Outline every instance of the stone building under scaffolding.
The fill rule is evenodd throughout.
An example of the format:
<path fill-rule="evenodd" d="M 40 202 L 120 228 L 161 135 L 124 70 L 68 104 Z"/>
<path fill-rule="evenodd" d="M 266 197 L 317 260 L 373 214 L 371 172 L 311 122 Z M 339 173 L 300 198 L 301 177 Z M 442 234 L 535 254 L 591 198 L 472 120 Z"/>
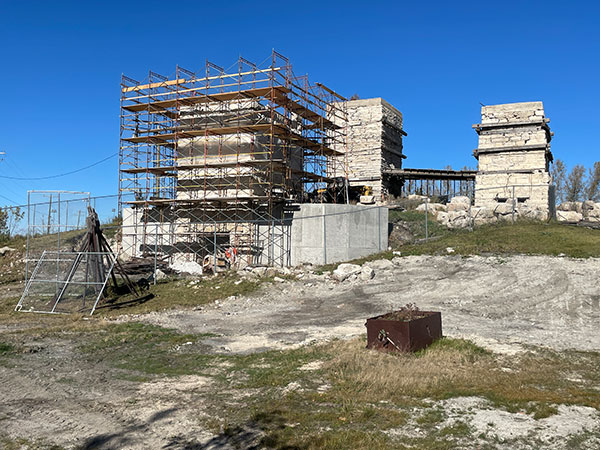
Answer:
<path fill-rule="evenodd" d="M 236 71 L 228 73 L 215 64 L 207 63 L 205 73 L 200 75 L 178 67 L 175 79 L 169 79 L 151 72 L 147 84 L 123 76 L 121 90 L 120 204 L 123 216 L 123 251 L 130 256 L 155 254 L 170 261 L 183 260 L 204 264 L 207 258 L 225 255 L 230 261 L 242 265 L 248 264 L 289 265 L 293 258 L 291 243 L 293 239 L 291 221 L 295 214 L 301 215 L 308 225 L 310 216 L 302 213 L 304 203 L 349 203 L 348 161 L 352 154 L 347 149 L 348 100 L 321 84 L 310 84 L 306 77 L 295 77 L 286 58 L 273 51 L 267 67 L 258 67 L 240 57 Z M 374 235 L 382 238 L 338 244 L 354 250 L 345 253 L 357 257 L 387 247 L 387 234 L 379 231 Z M 378 100 L 373 125 L 378 146 L 384 139 L 384 110 L 391 110 Z M 323 245 L 330 245 L 336 239 L 327 239 L 323 229 Z M 302 235 L 322 232 L 303 227 Z M 359 212 L 345 209 L 344 215 Z M 369 216 L 361 213 L 356 218 Z M 376 223 L 382 222 L 379 214 Z"/>

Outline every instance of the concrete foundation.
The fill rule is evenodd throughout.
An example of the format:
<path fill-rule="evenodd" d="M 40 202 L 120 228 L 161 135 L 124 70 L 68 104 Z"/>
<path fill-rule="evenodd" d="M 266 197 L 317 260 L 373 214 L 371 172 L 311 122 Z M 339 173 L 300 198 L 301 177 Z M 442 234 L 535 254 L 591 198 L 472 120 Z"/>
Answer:
<path fill-rule="evenodd" d="M 350 260 L 386 250 L 388 245 L 388 211 L 386 207 L 334 204 L 301 204 L 299 211 L 295 211 L 291 229 L 291 262 L 293 266 L 304 263 L 317 264 L 326 264 Z"/>

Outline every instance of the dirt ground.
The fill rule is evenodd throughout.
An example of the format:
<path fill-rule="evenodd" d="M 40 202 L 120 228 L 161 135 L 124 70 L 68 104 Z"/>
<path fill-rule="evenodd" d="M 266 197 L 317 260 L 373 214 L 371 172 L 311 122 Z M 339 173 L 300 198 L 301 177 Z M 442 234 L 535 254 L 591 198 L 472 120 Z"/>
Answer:
<path fill-rule="evenodd" d="M 401 263 L 387 270 L 375 269 L 375 278 L 368 281 L 355 280 L 338 283 L 328 279 L 327 275 L 306 274 L 302 280 L 285 282 L 250 298 L 230 298 L 200 310 L 152 313 L 141 317 L 125 317 L 120 320 L 138 320 L 187 332 L 211 332 L 221 336 L 210 341 L 216 351 L 247 352 L 286 347 L 334 338 L 343 338 L 364 333 L 366 318 L 381 314 L 409 303 L 414 303 L 422 310 L 438 310 L 442 312 L 444 336 L 467 337 L 492 350 L 507 352 L 518 350 L 521 344 L 547 346 L 557 349 L 600 350 L 600 259 L 576 259 L 541 256 L 491 257 L 449 257 L 412 256 L 401 259 Z"/>
<path fill-rule="evenodd" d="M 230 298 L 195 310 L 157 312 L 135 316 L 120 316 L 116 322 L 138 321 L 180 330 L 187 333 L 210 333 L 215 336 L 203 341 L 211 353 L 244 354 L 277 348 L 283 349 L 336 338 L 345 339 L 365 332 L 365 319 L 409 303 L 416 303 L 421 310 L 441 310 L 444 336 L 465 337 L 493 351 L 510 355 L 520 352 L 526 345 L 545 346 L 560 350 L 600 351 L 600 260 L 536 256 L 494 257 L 419 256 L 402 258 L 399 264 L 387 269 L 377 269 L 373 280 L 337 282 L 324 275 L 306 272 L 300 280 L 273 282 L 251 297 Z M 208 377 L 191 375 L 136 383 L 118 376 L 119 371 L 99 361 L 87 358 L 76 351 L 74 342 L 66 335 L 64 339 L 44 338 L 35 342 L 15 361 L 0 365 L 0 428 L 11 444 L 23 437 L 23 448 L 30 446 L 45 448 L 55 444 L 68 448 L 184 448 L 233 448 L 199 425 L 198 418 L 212 414 L 203 407 L 212 382 Z M 463 398 L 454 401 L 471 413 L 473 422 L 483 427 L 492 422 L 507 433 L 558 433 L 556 438 L 584 430 L 600 429 L 600 417 L 594 408 L 578 407 L 562 408 L 547 425 L 539 421 L 525 422 L 515 414 L 494 411 L 476 399 Z M 0 337 L 12 328 L 0 326 Z M 553 444 L 547 448 L 564 448 Z"/>

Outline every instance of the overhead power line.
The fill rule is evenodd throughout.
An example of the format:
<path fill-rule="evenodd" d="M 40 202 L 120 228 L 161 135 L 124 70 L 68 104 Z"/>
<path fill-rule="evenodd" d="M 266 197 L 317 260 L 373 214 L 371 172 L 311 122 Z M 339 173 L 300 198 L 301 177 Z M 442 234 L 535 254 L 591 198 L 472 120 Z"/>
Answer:
<path fill-rule="evenodd" d="M 0 175 L 0 178 L 4 179 L 15 180 L 32 181 L 39 180 L 43 180 L 62 177 L 66 176 L 83 171 L 98 165 L 116 156 L 117 156 L 118 152 L 117 152 L 105 158 L 87 166 L 71 171 L 59 174 L 41 177 L 14 177 L 10 176 Z"/>

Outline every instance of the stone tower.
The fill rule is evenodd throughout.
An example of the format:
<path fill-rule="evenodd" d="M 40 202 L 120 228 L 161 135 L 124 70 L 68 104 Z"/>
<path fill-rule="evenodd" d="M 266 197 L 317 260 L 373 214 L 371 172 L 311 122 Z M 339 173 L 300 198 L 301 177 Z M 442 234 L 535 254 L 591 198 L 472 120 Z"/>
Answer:
<path fill-rule="evenodd" d="M 403 114 L 390 104 L 381 98 L 370 99 L 351 100 L 346 103 L 348 121 L 347 126 L 348 165 L 348 174 L 350 186 L 365 186 L 371 188 L 373 197 L 377 203 L 384 201 L 389 194 L 398 195 L 397 191 L 401 185 L 394 180 L 384 176 L 385 169 L 400 169 L 404 158 L 402 138 L 407 134 L 403 129 Z"/>
<path fill-rule="evenodd" d="M 472 125 L 479 135 L 479 144 L 473 155 L 478 159 L 478 170 L 476 178 L 475 207 L 487 207 L 496 213 L 504 214 L 514 206 L 519 215 L 544 220 L 554 215 L 554 194 L 548 167 L 553 158 L 550 148 L 550 142 L 553 134 L 548 126 L 549 120 L 545 115 L 542 102 L 523 102 L 485 106 L 481 107 L 481 123 Z"/>

